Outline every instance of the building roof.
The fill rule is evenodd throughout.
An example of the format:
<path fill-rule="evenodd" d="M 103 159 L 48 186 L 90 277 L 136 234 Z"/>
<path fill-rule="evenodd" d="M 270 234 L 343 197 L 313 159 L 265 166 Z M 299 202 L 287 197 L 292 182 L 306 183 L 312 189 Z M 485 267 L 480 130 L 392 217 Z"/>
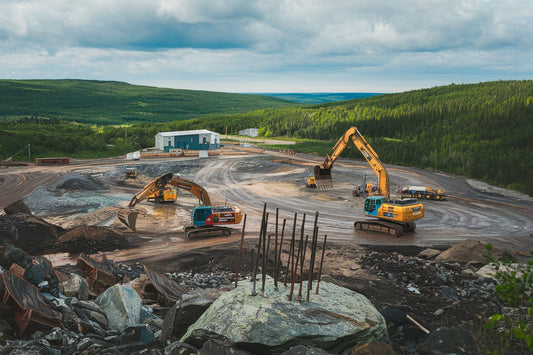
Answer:
<path fill-rule="evenodd" d="M 172 136 L 192 135 L 199 134 L 219 134 L 219 133 L 211 131 L 204 129 L 200 129 L 202 130 L 192 130 L 180 131 L 162 132 L 158 132 L 157 135 L 160 135 L 165 137 Z"/>

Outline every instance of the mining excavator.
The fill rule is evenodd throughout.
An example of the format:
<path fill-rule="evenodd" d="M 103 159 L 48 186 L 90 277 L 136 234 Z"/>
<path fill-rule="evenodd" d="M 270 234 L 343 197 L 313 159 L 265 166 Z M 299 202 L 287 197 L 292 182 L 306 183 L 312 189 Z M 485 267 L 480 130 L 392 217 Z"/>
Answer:
<path fill-rule="evenodd" d="M 364 216 L 373 217 L 378 219 L 361 220 L 354 223 L 354 228 L 358 230 L 367 230 L 381 232 L 398 237 L 406 232 L 412 231 L 417 227 L 414 221 L 424 217 L 424 206 L 415 199 L 406 199 L 390 200 L 390 187 L 388 171 L 380 160 L 378 155 L 358 130 L 356 127 L 350 127 L 338 141 L 333 148 L 333 152 L 331 155 L 327 154 L 324 160 L 321 164 L 314 167 L 314 175 L 310 176 L 318 189 L 332 188 L 332 180 L 331 171 L 334 163 L 351 141 L 362 154 L 373 170 L 376 175 L 378 180 L 377 189 L 372 196 L 366 197 L 364 205 Z"/>
<path fill-rule="evenodd" d="M 133 230 L 135 230 L 136 219 L 139 212 L 131 209 L 139 202 L 146 199 L 162 190 L 168 185 L 185 190 L 198 197 L 200 206 L 194 207 L 191 213 L 191 218 L 192 224 L 184 228 L 188 238 L 230 235 L 232 230 L 224 225 L 240 224 L 242 217 L 240 209 L 234 206 L 212 206 L 210 197 L 205 189 L 201 186 L 192 181 L 182 178 L 177 175 L 170 173 L 166 173 L 147 184 L 141 191 L 134 195 L 128 206 L 130 209 L 120 209 L 118 216 L 120 221 Z"/>

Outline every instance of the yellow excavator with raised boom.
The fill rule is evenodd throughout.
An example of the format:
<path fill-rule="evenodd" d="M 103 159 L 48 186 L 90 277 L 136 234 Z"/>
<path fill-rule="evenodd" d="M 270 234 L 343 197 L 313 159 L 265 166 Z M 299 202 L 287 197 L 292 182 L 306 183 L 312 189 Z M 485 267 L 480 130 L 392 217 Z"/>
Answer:
<path fill-rule="evenodd" d="M 242 214 L 240 208 L 233 206 L 212 206 L 210 197 L 205 189 L 201 186 L 192 181 L 182 178 L 177 175 L 171 173 L 167 173 L 150 182 L 139 192 L 132 198 L 128 206 L 131 209 L 120 209 L 118 216 L 119 220 L 134 231 L 138 212 L 139 211 L 131 210 L 137 203 L 148 198 L 162 190 L 168 185 L 176 187 L 185 190 L 198 197 L 200 206 L 194 207 L 191 213 L 191 218 L 192 224 L 184 228 L 188 238 L 212 236 L 230 235 L 232 230 L 224 225 L 240 224 L 242 218 Z"/>
<path fill-rule="evenodd" d="M 331 171 L 334 163 L 351 141 L 362 154 L 373 170 L 377 177 L 378 183 L 375 195 L 366 197 L 364 205 L 364 215 L 370 217 L 378 218 L 358 221 L 354 222 L 354 228 L 358 230 L 367 230 L 381 232 L 398 237 L 404 233 L 412 231 L 416 228 L 415 220 L 421 219 L 424 215 L 424 206 L 415 199 L 406 199 L 390 200 L 390 185 L 388 172 L 383 164 L 380 160 L 378 155 L 358 130 L 356 127 L 350 127 L 338 141 L 333 148 L 332 155 L 327 154 L 324 160 L 321 164 L 314 167 L 314 174 L 309 177 L 307 181 L 307 185 L 313 182 L 318 189 L 325 189 L 333 187 Z"/>

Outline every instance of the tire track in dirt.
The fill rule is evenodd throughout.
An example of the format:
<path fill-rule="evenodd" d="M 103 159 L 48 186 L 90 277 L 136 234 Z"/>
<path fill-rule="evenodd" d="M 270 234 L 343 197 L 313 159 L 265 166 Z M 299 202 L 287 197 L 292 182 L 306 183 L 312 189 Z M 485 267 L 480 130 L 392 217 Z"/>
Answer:
<path fill-rule="evenodd" d="M 390 168 L 389 173 L 392 182 L 397 182 L 398 186 L 405 184 L 418 185 L 432 183 L 434 176 L 438 175 L 438 181 L 445 181 L 447 186 L 457 186 L 461 188 L 447 190 L 451 196 L 445 201 L 424 201 L 426 216 L 417 222 L 417 229 L 414 233 L 393 239 L 387 236 L 369 232 L 353 231 L 353 221 L 364 217 L 362 213 L 363 199 L 351 198 L 351 187 L 356 177 L 373 174 L 372 170 L 363 168 L 360 164 L 344 161 L 341 167 L 334 169 L 336 187 L 329 192 L 313 191 L 303 188 L 304 175 L 299 186 L 294 185 L 294 179 L 288 180 L 270 165 L 264 165 L 260 161 L 267 158 L 259 155 L 244 158 L 236 157 L 225 159 L 207 161 L 199 171 L 196 178 L 205 187 L 236 205 L 240 206 L 243 212 L 248 214 L 247 231 L 258 233 L 263 204 L 268 203 L 268 211 L 272 214 L 277 207 L 291 225 L 293 216 L 296 211 L 300 222 L 303 212 L 307 214 L 306 226 L 311 228 L 315 210 L 319 212 L 320 235 L 326 234 L 334 240 L 352 241 L 363 244 L 392 244 L 447 245 L 469 238 L 479 239 L 506 246 L 510 243 L 516 248 L 522 249 L 533 248 L 533 208 L 527 205 L 516 205 L 514 201 L 497 196 L 492 196 L 475 191 L 469 192 L 469 188 L 462 178 L 407 168 Z M 476 197 L 471 199 L 457 196 L 469 194 Z M 243 159 L 246 163 L 247 170 L 242 171 Z M 354 174 L 353 165 L 358 169 Z M 287 189 L 283 197 L 283 188 Z"/>

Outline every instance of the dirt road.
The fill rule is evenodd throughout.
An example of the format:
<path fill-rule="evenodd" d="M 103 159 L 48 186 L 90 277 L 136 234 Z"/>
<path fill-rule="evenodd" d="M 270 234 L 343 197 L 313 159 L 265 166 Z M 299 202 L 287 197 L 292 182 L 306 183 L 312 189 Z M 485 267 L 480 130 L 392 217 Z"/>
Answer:
<path fill-rule="evenodd" d="M 426 171 L 392 166 L 388 167 L 392 186 L 421 185 L 444 188 L 448 195 L 447 201 L 424 201 L 426 217 L 418 221 L 416 231 L 393 240 L 389 236 L 368 232 L 354 231 L 352 221 L 363 218 L 363 198 L 354 198 L 351 193 L 353 186 L 361 182 L 366 174 L 368 180 L 374 179 L 373 172 L 362 162 L 345 160 L 336 164 L 333 173 L 335 188 L 327 191 L 319 191 L 304 187 L 305 176 L 309 173 L 310 159 L 319 159 L 307 157 L 302 160 L 277 154 L 268 157 L 258 156 L 253 159 L 223 158 L 206 164 L 197 172 L 197 179 L 203 184 L 252 215 L 251 229 L 259 230 L 259 218 L 264 202 L 272 210 L 279 208 L 284 218 L 292 219 L 294 213 L 307 214 L 308 221 L 318 210 L 320 232 L 339 240 L 352 241 L 359 244 L 402 244 L 425 245 L 450 245 L 467 238 L 482 239 L 496 244 L 509 246 L 526 251 L 533 247 L 533 203 L 531 198 L 505 190 L 495 189 L 491 192 L 482 191 L 489 186 L 462 178 Z"/>
<path fill-rule="evenodd" d="M 82 166 L 5 168 L 0 171 L 0 208 L 24 197 L 31 200 L 30 192 L 39 186 L 50 186 L 69 171 L 96 176 L 111 188 L 101 191 L 91 191 L 92 194 L 127 196 L 120 204 L 125 205 L 128 199 L 152 178 L 169 171 L 193 180 L 206 188 L 214 201 L 239 206 L 247 216 L 246 237 L 257 237 L 263 207 L 266 202 L 272 223 L 275 210 L 279 208 L 279 223 L 287 218 L 287 228 L 292 228 L 294 214 L 298 213 L 298 225 L 306 213 L 306 226 L 310 228 L 318 211 L 319 235 L 328 234 L 328 239 L 359 244 L 438 246 L 451 245 L 468 238 L 483 240 L 515 250 L 526 252 L 533 248 L 533 198 L 510 191 L 492 187 L 482 183 L 434 172 L 388 165 L 392 191 L 403 185 L 423 185 L 444 189 L 448 195 L 447 201 L 424 201 L 425 217 L 417 222 L 417 231 L 397 238 L 370 232 L 354 231 L 353 221 L 363 218 L 363 198 L 352 197 L 352 187 L 366 179 L 371 183 L 376 177 L 364 161 L 339 159 L 333 168 L 334 190 L 321 191 L 305 188 L 304 182 L 312 166 L 321 162 L 319 157 L 268 152 L 255 149 L 244 154 L 218 155 L 206 159 L 190 158 L 175 158 L 160 160 L 142 160 L 134 163 L 141 175 L 136 182 L 118 183 L 121 169 L 125 169 L 124 162 L 117 161 L 115 165 L 107 161 L 103 167 L 96 162 Z M 240 232 L 239 227 L 231 237 L 205 240 L 187 241 L 181 229 L 189 222 L 189 212 L 197 200 L 183 191 L 174 205 L 155 205 L 144 203 L 137 205 L 142 211 L 138 234 L 156 238 L 142 252 L 146 255 L 156 255 L 163 250 L 180 250 L 239 240 Z M 63 216 L 53 211 L 48 211 L 55 216 L 53 222 L 85 216 L 88 211 L 70 211 Z M 136 251 L 119 252 L 118 258 L 130 258 Z M 112 225 L 126 233 L 130 233 L 116 221 Z M 86 218 L 85 223 L 102 223 L 95 218 Z M 105 217 L 113 217 L 114 210 L 110 210 Z"/>

